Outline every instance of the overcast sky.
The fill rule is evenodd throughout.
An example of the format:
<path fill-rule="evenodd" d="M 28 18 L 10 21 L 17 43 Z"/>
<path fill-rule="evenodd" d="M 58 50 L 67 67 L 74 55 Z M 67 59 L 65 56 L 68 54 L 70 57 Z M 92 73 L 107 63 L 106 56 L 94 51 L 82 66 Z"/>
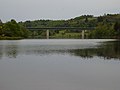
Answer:
<path fill-rule="evenodd" d="M 74 18 L 74 17 L 86 14 L 99 15 L 103 15 L 105 13 L 120 13 L 120 0 L 0 0 L 0 19 L 3 21 L 9 21 L 10 19 L 14 19 L 18 21 L 32 20 L 43 19 L 67 19 Z"/>

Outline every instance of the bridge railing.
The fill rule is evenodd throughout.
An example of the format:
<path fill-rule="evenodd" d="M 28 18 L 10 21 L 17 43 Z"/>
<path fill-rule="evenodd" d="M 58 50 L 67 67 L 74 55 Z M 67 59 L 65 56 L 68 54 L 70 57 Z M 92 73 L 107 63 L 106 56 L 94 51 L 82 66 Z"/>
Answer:
<path fill-rule="evenodd" d="M 64 29 L 75 30 L 94 30 L 96 28 L 94 27 L 26 27 L 26 29 L 31 30 L 60 30 Z"/>

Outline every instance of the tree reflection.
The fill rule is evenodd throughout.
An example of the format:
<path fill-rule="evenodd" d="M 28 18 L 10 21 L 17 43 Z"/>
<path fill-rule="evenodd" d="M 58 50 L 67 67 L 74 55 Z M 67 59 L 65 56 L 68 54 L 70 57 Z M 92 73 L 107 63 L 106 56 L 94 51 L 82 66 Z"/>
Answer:
<path fill-rule="evenodd" d="M 17 57 L 18 53 L 17 47 L 18 49 L 17 45 L 4 45 L 6 46 L 2 45 L 0 47 L 0 59 L 2 59 L 2 57 L 15 58 Z"/>
<path fill-rule="evenodd" d="M 114 58 L 115 59 L 120 59 L 120 41 L 114 41 L 112 42 L 107 42 L 103 43 L 99 46 L 97 47 L 99 48 L 90 48 L 84 49 L 70 50 L 70 53 L 74 54 L 75 56 L 79 56 L 85 58 L 91 58 L 95 56 L 102 57 L 106 59 L 110 59 Z"/>
<path fill-rule="evenodd" d="M 0 60 L 2 58 L 3 54 L 3 49 L 0 45 Z"/>
<path fill-rule="evenodd" d="M 6 55 L 10 58 L 16 58 L 18 54 L 17 45 L 13 45 L 11 46 L 7 46 L 6 49 Z"/>
<path fill-rule="evenodd" d="M 0 59 L 2 59 L 2 57 L 15 58 L 19 55 L 25 54 L 26 55 L 41 55 L 56 54 L 61 54 L 63 55 L 68 54 L 81 57 L 84 58 L 93 58 L 95 56 L 102 57 L 109 60 L 112 59 L 119 59 L 120 61 L 120 41 L 111 41 L 102 43 L 97 47 L 90 48 L 88 47 L 89 48 L 77 49 L 63 49 L 63 45 L 62 48 L 58 49 L 59 46 L 56 46 L 57 48 L 54 47 L 54 48 L 50 46 L 45 46 L 34 45 L 32 46 L 28 45 L 24 45 L 22 46 L 18 44 L 14 44 L 6 45 L 8 44 L 4 45 L 0 45 Z M 49 47 L 49 49 L 47 49 L 47 48 Z M 46 49 L 45 47 L 46 47 L 47 47 Z"/>

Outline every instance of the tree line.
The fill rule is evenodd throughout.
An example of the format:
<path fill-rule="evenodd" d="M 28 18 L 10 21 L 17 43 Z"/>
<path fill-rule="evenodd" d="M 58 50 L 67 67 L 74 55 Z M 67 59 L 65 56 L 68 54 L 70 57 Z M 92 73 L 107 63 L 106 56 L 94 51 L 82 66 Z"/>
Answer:
<path fill-rule="evenodd" d="M 17 38 L 15 39 L 20 38 L 27 38 L 29 34 L 29 30 L 26 30 L 25 27 L 24 27 L 20 25 L 13 19 L 12 20 L 5 23 L 2 23 L 1 19 L 0 22 L 0 38 L 4 38 L 2 39 L 7 38 L 11 38 L 9 37 L 13 38 Z"/>
<path fill-rule="evenodd" d="M 66 20 L 36 20 L 32 21 L 18 22 L 18 23 L 14 20 L 12 19 L 11 21 L 4 23 L 3 24 L 1 20 L 0 23 L 0 37 L 6 37 L 4 36 L 11 37 L 21 37 L 25 38 L 32 37 L 33 33 L 30 31 L 24 28 L 29 27 L 96 27 L 96 29 L 87 33 L 88 34 L 88 38 L 120 38 L 120 14 L 104 14 L 106 15 L 96 17 L 92 15 L 84 15 L 77 17 Z M 45 36 L 46 35 L 45 31 L 39 31 L 38 30 L 37 35 L 41 36 Z M 51 36 L 59 33 L 59 31 L 55 30 L 51 30 L 50 34 Z M 71 33 L 71 35 L 73 31 L 69 30 L 63 30 L 65 31 L 61 34 L 67 33 Z M 78 33 L 78 31 L 74 30 L 74 33 Z"/>

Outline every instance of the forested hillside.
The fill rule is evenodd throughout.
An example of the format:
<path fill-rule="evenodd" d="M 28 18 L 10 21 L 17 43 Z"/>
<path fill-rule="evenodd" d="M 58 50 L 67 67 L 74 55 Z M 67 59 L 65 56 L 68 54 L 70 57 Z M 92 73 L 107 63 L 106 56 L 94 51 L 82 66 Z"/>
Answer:
<path fill-rule="evenodd" d="M 31 38 L 35 37 L 35 36 L 39 38 L 47 36 L 45 31 L 36 31 L 36 34 L 33 35 L 33 32 L 26 29 L 26 27 L 96 27 L 95 30 L 88 32 L 86 32 L 87 39 L 88 38 L 120 38 L 120 14 L 104 14 L 106 15 L 96 17 L 92 15 L 84 15 L 70 19 L 66 20 L 36 20 L 32 21 L 18 22 L 18 23 L 14 20 L 12 19 L 11 21 L 4 23 L 0 20 L 0 38 L 7 37 L 19 37 L 26 38 L 31 37 Z M 56 38 L 56 37 L 63 38 L 76 38 L 80 37 L 81 33 L 77 31 L 65 30 L 57 31 L 59 30 L 51 30 L 50 32 L 50 36 Z"/>
<path fill-rule="evenodd" d="M 96 27 L 96 30 L 95 30 L 91 32 L 90 31 L 88 37 L 91 38 L 119 38 L 120 36 L 120 14 L 106 14 L 102 16 L 95 17 L 92 15 L 84 15 L 70 19 L 66 20 L 39 20 L 31 21 L 19 22 L 19 24 L 25 27 Z M 69 30 L 67 31 L 64 32 L 64 31 L 61 33 L 68 33 L 73 32 Z M 51 35 L 53 35 L 57 32 L 58 34 L 57 30 L 55 33 L 55 31 L 51 31 Z M 40 34 L 45 35 L 45 32 L 42 33 L 41 31 Z"/>

